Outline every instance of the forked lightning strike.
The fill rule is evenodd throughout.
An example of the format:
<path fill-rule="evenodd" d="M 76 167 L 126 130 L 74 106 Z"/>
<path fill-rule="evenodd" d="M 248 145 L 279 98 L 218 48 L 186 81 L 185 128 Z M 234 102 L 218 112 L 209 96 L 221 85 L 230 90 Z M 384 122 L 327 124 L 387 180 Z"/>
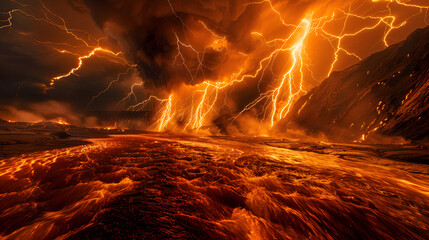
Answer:
<path fill-rule="evenodd" d="M 153 101 L 158 102 L 159 110 L 155 115 L 154 129 L 162 131 L 174 126 L 173 118 L 184 115 L 185 119 L 182 129 L 196 131 L 210 122 L 211 118 L 218 110 L 221 103 L 220 96 L 227 93 L 237 84 L 253 79 L 258 82 L 259 95 L 243 108 L 237 110 L 235 115 L 230 120 L 234 121 L 243 114 L 255 107 L 261 111 L 259 115 L 261 123 L 272 127 L 280 120 L 286 117 L 297 98 L 305 92 L 304 83 L 307 75 L 313 76 L 307 50 L 307 46 L 312 38 L 321 37 L 332 46 L 332 60 L 326 66 L 327 77 L 331 75 L 340 59 L 340 52 L 361 60 L 361 56 L 343 46 L 344 40 L 356 37 L 367 31 L 374 31 L 381 27 L 385 27 L 381 40 L 385 47 L 389 46 L 389 37 L 392 32 L 406 25 L 407 20 L 399 21 L 397 16 L 392 15 L 391 6 L 395 5 L 400 7 L 416 9 L 418 11 L 415 15 L 424 14 L 424 21 L 427 21 L 429 6 L 416 4 L 409 1 L 393 0 L 367 0 L 372 4 L 384 4 L 386 10 L 372 14 L 359 14 L 354 12 L 351 5 L 346 9 L 336 9 L 316 18 L 314 12 L 307 12 L 302 20 L 297 24 L 290 24 L 280 10 L 282 6 L 281 2 L 275 3 L 270 0 L 252 1 L 244 5 L 259 5 L 263 8 L 267 8 L 277 21 L 287 29 L 292 29 L 283 36 L 271 39 L 260 31 L 251 31 L 251 36 L 262 41 L 269 50 L 261 57 L 256 65 L 256 69 L 249 70 L 249 54 L 229 49 L 228 37 L 210 28 L 210 24 L 206 23 L 203 19 L 198 20 L 203 30 L 213 41 L 203 48 L 199 49 L 193 46 L 189 40 L 187 34 L 192 34 L 191 30 L 174 7 L 173 1 L 167 0 L 173 14 L 183 26 L 183 40 L 176 31 L 172 33 L 176 41 L 176 55 L 171 64 L 180 64 L 188 73 L 191 95 L 184 99 L 179 94 L 172 91 L 166 99 L 152 95 L 142 102 L 136 103 L 138 99 L 134 91 L 135 86 L 144 86 L 143 82 L 135 83 L 130 87 L 130 91 L 118 104 L 132 104 L 131 96 L 136 104 L 130 106 L 127 110 L 138 110 Z M 41 2 L 43 17 L 39 17 L 22 9 L 29 6 L 12 0 L 21 7 L 3 14 L 8 17 L 0 22 L 5 23 L 0 29 L 12 28 L 14 15 L 21 14 L 28 18 L 46 23 L 63 31 L 74 39 L 80 42 L 85 50 L 85 55 L 62 49 L 55 49 L 60 52 L 72 54 L 77 56 L 78 64 L 68 72 L 50 79 L 49 85 L 53 88 L 56 81 L 75 75 L 82 67 L 85 61 L 95 55 L 105 54 L 109 60 L 129 67 L 125 72 L 121 73 L 102 91 L 91 99 L 90 104 L 97 98 L 108 91 L 114 83 L 119 81 L 120 77 L 136 67 L 129 64 L 120 52 L 116 52 L 99 46 L 102 38 L 96 39 L 85 31 L 68 28 L 64 19 L 54 13 Z M 238 64 L 229 76 L 222 79 L 203 79 L 200 83 L 196 83 L 197 76 L 204 76 L 206 53 L 210 51 L 228 51 L 241 57 L 242 64 Z M 267 73 L 272 73 L 272 82 L 266 90 L 261 90 L 260 86 Z M 352 31 L 348 30 L 349 21 L 362 21 L 362 26 Z M 73 44 L 46 42 L 35 40 L 38 44 L 55 45 L 69 45 L 75 47 L 81 47 Z M 339 21 L 343 24 L 339 25 L 340 33 L 333 33 L 329 29 Z M 190 65 L 191 61 L 187 59 L 188 54 L 193 54 L 196 64 Z M 276 64 L 284 64 L 283 69 L 279 71 L 272 68 Z M 289 59 L 286 63 L 280 62 L 282 57 Z M 229 107 L 224 99 L 223 106 Z"/>
<path fill-rule="evenodd" d="M 41 11 L 44 17 L 36 17 L 35 14 L 31 14 L 24 10 L 19 8 L 11 10 L 6 13 L 1 14 L 7 14 L 8 18 L 5 20 L 0 20 L 0 22 L 7 22 L 7 24 L 0 26 L 0 29 L 9 28 L 13 28 L 13 15 L 20 13 L 26 17 L 34 20 L 43 22 L 59 29 L 63 31 L 74 39 L 84 44 L 84 46 L 90 49 L 89 53 L 86 55 L 82 55 L 65 50 L 60 50 L 55 48 L 58 52 L 63 53 L 67 53 L 75 55 L 78 57 L 78 65 L 66 73 L 55 77 L 50 80 L 49 84 L 52 88 L 56 81 L 74 74 L 81 68 L 83 64 L 83 60 L 87 59 L 95 55 L 100 52 L 102 52 L 108 55 L 110 60 L 115 62 L 124 64 L 130 66 L 124 58 L 119 56 L 123 53 L 121 52 L 114 52 L 108 49 L 106 49 L 100 46 L 100 42 L 104 37 L 97 39 L 93 38 L 90 34 L 84 31 L 76 29 L 69 29 L 64 19 L 59 16 L 51 11 L 41 0 L 40 3 L 42 7 Z M 63 45 L 72 45 L 68 43 L 63 43 L 45 42 L 46 45 L 56 44 Z M 78 36 L 75 32 L 79 32 L 85 34 L 88 40 Z M 23 7 L 27 7 L 28 5 L 15 1 L 11 1 Z M 60 24 L 56 23 L 50 16 L 52 16 L 57 19 L 62 23 Z M 34 41 L 42 45 L 44 42 L 37 40 Z M 96 43 L 96 45 L 92 45 L 89 41 L 92 41 Z"/>

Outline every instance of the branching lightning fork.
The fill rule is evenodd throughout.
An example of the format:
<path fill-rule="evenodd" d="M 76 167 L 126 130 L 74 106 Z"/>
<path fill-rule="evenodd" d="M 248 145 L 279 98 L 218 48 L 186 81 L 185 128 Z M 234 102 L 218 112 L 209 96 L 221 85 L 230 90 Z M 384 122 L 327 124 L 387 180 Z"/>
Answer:
<path fill-rule="evenodd" d="M 260 31 L 251 31 L 251 36 L 261 41 L 268 50 L 260 57 L 255 65 L 251 67 L 249 53 L 233 52 L 242 58 L 242 64 L 238 64 L 229 76 L 222 79 L 204 79 L 197 83 L 196 79 L 204 75 L 206 55 L 208 51 L 237 51 L 229 48 L 230 44 L 226 35 L 219 33 L 213 29 L 202 19 L 198 20 L 205 32 L 213 41 L 205 47 L 199 49 L 193 46 L 187 35 L 192 32 L 175 8 L 172 0 L 167 0 L 173 14 L 182 24 L 183 35 L 173 32 L 176 42 L 176 54 L 172 64 L 183 66 L 189 76 L 188 89 L 193 92 L 185 100 L 180 94 L 173 91 L 163 98 L 152 95 L 142 102 L 136 103 L 138 99 L 134 91 L 135 86 L 144 86 L 143 82 L 133 83 L 128 94 L 118 102 L 118 105 L 134 104 L 127 110 L 137 110 L 143 108 L 150 102 L 155 101 L 159 106 L 155 118 L 154 128 L 159 131 L 165 130 L 173 123 L 173 119 L 179 115 L 186 115 L 186 119 L 183 125 L 184 130 L 198 130 L 210 121 L 221 105 L 226 106 L 225 98 L 221 101 L 220 94 L 227 94 L 236 85 L 250 80 L 258 82 L 258 96 L 241 109 L 236 110 L 236 114 L 230 120 L 235 121 L 246 112 L 254 108 L 260 110 L 260 121 L 269 127 L 273 127 L 278 121 L 286 117 L 297 98 L 306 92 L 304 85 L 307 76 L 314 78 L 308 55 L 308 45 L 311 40 L 318 37 L 329 42 L 332 47 L 332 61 L 327 64 L 326 68 L 327 76 L 331 75 L 340 59 L 342 53 L 361 60 L 361 56 L 344 46 L 345 39 L 354 38 L 367 31 L 373 31 L 385 27 L 381 40 L 385 47 L 389 47 L 389 37 L 392 32 L 403 27 L 407 24 L 407 20 L 399 21 L 397 16 L 392 15 L 391 7 L 395 5 L 400 7 L 416 9 L 418 15 L 424 14 L 425 23 L 428 17 L 429 6 L 417 4 L 411 1 L 401 0 L 368 0 L 367 4 L 378 4 L 385 5 L 385 10 L 374 14 L 358 13 L 353 10 L 351 5 L 346 9 L 333 9 L 324 16 L 315 17 L 317 13 L 307 12 L 304 18 L 296 24 L 290 24 L 283 15 L 281 9 L 282 1 L 275 2 L 270 0 L 250 1 L 244 6 L 259 5 L 266 10 L 283 26 L 290 31 L 284 33 L 284 37 L 269 39 L 268 35 Z M 81 45 L 66 43 L 59 43 L 34 40 L 39 44 L 51 46 L 60 53 L 74 54 L 77 58 L 78 64 L 65 73 L 52 78 L 49 83 L 52 88 L 57 81 L 76 74 L 83 66 L 86 60 L 96 55 L 105 57 L 111 61 L 128 67 L 126 71 L 121 73 L 102 91 L 91 99 L 90 104 L 97 98 L 108 91 L 114 83 L 118 82 L 121 77 L 137 66 L 129 64 L 121 52 L 117 52 L 101 47 L 100 42 L 103 38 L 95 38 L 85 31 L 68 28 L 65 20 L 53 12 L 41 1 L 40 16 L 27 10 L 30 6 L 16 1 L 10 0 L 20 6 L 2 14 L 7 17 L 0 21 L 0 30 L 13 27 L 15 15 L 19 14 L 35 21 L 43 22 L 64 32 Z M 362 22 L 362 26 L 352 31 L 347 29 L 351 20 Z M 272 81 L 264 90 L 260 87 L 268 74 Z M 330 30 L 332 25 L 341 30 L 338 34 Z M 279 71 L 272 66 L 283 64 L 283 68 Z M 74 50 L 59 49 L 60 46 L 72 48 Z M 187 59 L 190 53 L 195 61 Z M 80 48 L 79 53 L 75 50 Z"/>

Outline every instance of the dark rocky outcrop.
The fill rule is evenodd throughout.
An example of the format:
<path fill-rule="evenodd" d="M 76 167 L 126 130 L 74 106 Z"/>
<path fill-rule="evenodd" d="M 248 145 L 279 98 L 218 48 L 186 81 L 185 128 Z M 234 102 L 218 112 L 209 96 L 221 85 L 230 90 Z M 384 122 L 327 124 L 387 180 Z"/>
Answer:
<path fill-rule="evenodd" d="M 364 135 L 376 135 L 399 136 L 413 140 L 420 140 L 428 137 L 429 129 L 429 27 L 415 31 L 404 41 L 391 46 L 384 50 L 370 56 L 354 66 L 339 72 L 335 72 L 318 86 L 307 93 L 298 100 L 288 117 L 281 122 L 278 127 L 292 128 L 296 127 L 305 129 L 309 133 L 322 133 L 332 139 L 339 140 L 351 140 L 360 138 Z"/>

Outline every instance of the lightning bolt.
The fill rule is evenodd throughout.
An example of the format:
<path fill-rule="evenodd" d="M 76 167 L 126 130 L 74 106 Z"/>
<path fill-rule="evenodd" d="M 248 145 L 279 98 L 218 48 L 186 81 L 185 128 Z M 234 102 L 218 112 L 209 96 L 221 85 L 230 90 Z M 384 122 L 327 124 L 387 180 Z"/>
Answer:
<path fill-rule="evenodd" d="M 135 95 L 134 88 L 137 86 L 143 86 L 144 84 L 144 82 L 142 81 L 138 83 L 134 83 L 130 88 L 130 92 L 127 95 L 118 102 L 117 105 L 124 104 L 125 104 L 126 101 L 130 101 L 132 96 L 133 98 L 134 96 L 134 100 L 135 102 L 139 101 L 137 99 L 136 93 Z"/>
<path fill-rule="evenodd" d="M 160 109 L 155 115 L 156 122 L 150 127 L 156 129 L 157 131 L 161 131 L 165 130 L 169 123 L 173 118 L 175 114 L 175 113 L 172 107 L 172 101 L 173 95 L 171 94 L 168 99 L 163 99 L 156 96 L 152 95 L 148 98 L 145 100 L 134 105 L 129 107 L 128 110 L 135 110 L 143 107 L 147 104 L 152 101 L 156 101 L 160 103 L 161 104 L 161 108 Z"/>
<path fill-rule="evenodd" d="M 206 124 L 224 107 L 229 108 L 226 99 L 229 93 L 238 84 L 245 84 L 247 80 L 257 81 L 259 94 L 241 109 L 237 109 L 230 121 L 234 121 L 250 109 L 258 109 L 261 123 L 273 128 L 277 122 L 286 117 L 297 98 L 306 92 L 304 84 L 307 77 L 315 78 L 312 69 L 308 50 L 308 46 L 313 39 L 320 38 L 332 47 L 332 58 L 326 65 L 326 77 L 330 76 L 341 60 L 342 54 L 353 57 L 358 61 L 364 57 L 345 47 L 344 41 L 356 38 L 362 33 L 384 28 L 380 41 L 386 48 L 390 45 L 389 36 L 395 31 L 405 26 L 411 17 L 423 14 L 426 24 L 429 7 L 404 0 L 366 0 L 365 4 L 385 5 L 385 10 L 370 14 L 360 13 L 350 5 L 345 9 L 334 9 L 319 17 L 313 12 L 306 13 L 304 18 L 296 24 L 289 23 L 280 10 L 281 1 L 275 3 L 271 0 L 251 1 L 243 5 L 259 5 L 283 26 L 288 30 L 280 37 L 270 39 L 263 31 L 251 31 L 251 36 L 263 44 L 267 50 L 256 60 L 250 55 L 231 48 L 226 35 L 219 32 L 203 19 L 197 20 L 211 41 L 205 46 L 193 44 L 188 34 L 193 34 L 191 27 L 186 25 L 180 14 L 175 9 L 171 0 L 167 0 L 173 14 L 182 25 L 183 34 L 172 32 L 176 45 L 176 54 L 171 64 L 183 66 L 189 79 L 185 98 L 180 91 L 169 93 L 168 98 L 151 95 L 145 100 L 137 103 L 137 97 L 134 89 L 139 86 L 143 86 L 143 82 L 133 83 L 128 94 L 117 103 L 127 105 L 129 110 L 143 109 L 149 102 L 155 102 L 157 111 L 154 115 L 155 122 L 151 127 L 158 131 L 163 131 L 174 125 L 174 117 L 186 116 L 183 126 L 184 130 L 197 131 Z M 98 94 L 92 98 L 89 104 L 106 92 L 123 76 L 136 67 L 126 61 L 123 53 L 104 48 L 99 43 L 106 37 L 96 38 L 83 30 L 69 28 L 63 18 L 53 12 L 40 0 L 41 9 L 37 9 L 39 15 L 26 10 L 31 6 L 12 0 L 20 7 L 1 14 L 7 17 L 1 21 L 0 29 L 13 29 L 14 16 L 18 15 L 50 25 L 67 34 L 70 38 L 70 42 L 62 43 L 34 40 L 38 44 L 51 46 L 60 53 L 76 55 L 77 64 L 68 71 L 49 80 L 50 87 L 54 87 L 56 82 L 78 73 L 89 59 L 95 56 L 105 58 L 111 61 L 128 67 L 126 71 L 121 73 Z M 232 70 L 229 75 L 220 79 L 206 79 L 204 74 L 206 55 L 208 51 L 225 51 L 240 58 L 241 63 Z M 405 20 L 401 20 L 390 11 L 393 5 L 405 8 L 416 9 L 416 13 Z M 352 20 L 362 22 L 360 27 L 349 31 Z M 331 32 L 332 26 L 341 32 Z M 283 67 L 279 69 L 274 67 L 282 63 Z M 270 78 L 270 83 L 266 86 L 266 78 Z M 202 78 L 199 84 L 195 80 Z"/>
<path fill-rule="evenodd" d="M 280 52 L 291 52 L 292 64 L 280 80 L 278 86 L 271 90 L 261 93 L 258 98 L 257 98 L 249 104 L 233 118 L 233 120 L 237 119 L 240 115 L 254 107 L 263 100 L 270 100 L 270 104 L 272 108 L 270 116 L 270 127 L 274 126 L 275 122 L 279 119 L 283 118 L 289 111 L 294 98 L 299 94 L 303 92 L 303 67 L 304 65 L 302 56 L 304 43 L 311 29 L 311 20 L 303 19 L 288 38 L 284 39 L 275 39 L 275 41 L 281 41 L 283 42 L 282 46 L 274 51 L 267 57 L 260 62 L 259 68 L 256 73 L 256 76 L 260 71 L 264 71 L 268 64 L 266 64 L 264 68 L 262 63 L 276 58 Z M 288 45 L 290 39 L 294 36 L 299 34 L 299 29 L 304 29 L 304 31 L 295 43 L 291 46 Z M 298 70 L 300 76 L 299 81 L 299 86 L 297 90 L 294 90 L 295 74 Z M 286 101 L 281 101 L 280 96 L 284 91 L 286 87 L 288 90 L 288 97 Z"/>
<path fill-rule="evenodd" d="M 71 75 L 77 75 L 76 72 L 77 71 L 82 68 L 83 62 L 84 60 L 89 58 L 93 56 L 99 52 L 101 52 L 113 55 L 113 56 L 118 57 L 118 55 L 122 54 L 122 52 L 120 52 L 116 53 L 106 49 L 99 47 L 98 47 L 94 49 L 88 54 L 83 56 L 79 56 L 78 59 L 78 65 L 74 68 L 73 68 L 68 72 L 62 75 L 57 76 L 52 79 L 51 78 L 50 85 L 52 86 L 54 85 L 56 81 L 61 79 L 69 77 Z M 69 53 L 68 51 L 62 50 L 64 51 L 59 51 L 62 53 Z"/>
<path fill-rule="evenodd" d="M 154 124 L 158 125 L 157 130 L 160 131 L 164 131 L 167 126 L 172 119 L 175 114 L 172 109 L 172 99 L 173 95 L 170 95 L 168 99 L 166 100 L 165 101 L 164 107 L 162 108 L 161 115 L 159 118 L 159 120 Z"/>
<path fill-rule="evenodd" d="M 130 71 L 135 69 L 136 65 L 130 65 L 132 66 L 128 67 L 126 71 L 118 74 L 117 78 L 116 78 L 110 82 L 106 88 L 98 93 L 97 95 L 93 96 L 91 100 L 88 104 L 89 107 L 93 102 L 96 99 L 108 91 L 114 83 L 118 82 L 122 76 L 128 74 Z M 133 90 L 134 84 L 131 88 L 131 92 Z"/>
<path fill-rule="evenodd" d="M 100 46 L 100 41 L 106 37 L 104 37 L 97 39 L 93 37 L 88 33 L 81 30 L 68 28 L 65 20 L 53 12 L 41 1 L 39 1 L 42 7 L 41 11 L 44 17 L 38 17 L 22 9 L 13 9 L 3 14 L 7 14 L 9 18 L 0 21 L 7 22 L 7 24 L 0 26 L 0 29 L 7 28 L 12 28 L 13 24 L 13 19 L 15 14 L 21 14 L 28 18 L 46 23 L 63 31 L 74 39 L 82 43 L 87 48 L 91 49 L 87 55 L 81 55 L 64 49 L 60 50 L 55 48 L 59 53 L 65 53 L 77 56 L 78 65 L 66 73 L 55 77 L 50 80 L 49 84 L 52 88 L 56 81 L 73 75 L 77 75 L 76 72 L 81 69 L 85 59 L 90 58 L 98 53 L 104 53 L 108 55 L 108 59 L 117 63 L 121 63 L 129 66 L 133 66 L 127 62 L 124 57 L 121 57 L 122 52 L 114 52 L 108 49 L 106 49 Z M 34 40 L 40 44 L 44 44 L 49 45 L 54 44 L 74 46 L 66 43 L 43 42 L 38 40 Z M 23 7 L 29 7 L 29 5 L 21 3 L 17 1 L 11 1 Z M 79 32 L 86 36 L 87 40 L 79 36 L 74 32 Z M 89 41 L 93 41 L 97 45 L 92 45 Z M 60 21 L 58 24 L 52 17 Z"/>
<path fill-rule="evenodd" d="M 245 112 L 263 103 L 264 120 L 268 114 L 270 128 L 274 126 L 276 122 L 286 117 L 297 97 L 306 92 L 303 86 L 305 71 L 313 75 L 307 62 L 306 43 L 310 35 L 314 33 L 329 41 L 333 49 L 333 60 L 329 65 L 327 77 L 331 75 L 340 57 L 339 53 L 342 52 L 359 60 L 362 58 L 342 45 L 344 39 L 358 36 L 365 31 L 373 30 L 380 26 L 385 26 L 385 31 L 382 39 L 385 46 L 389 46 L 387 39 L 391 32 L 404 26 L 406 21 L 396 23 L 397 18 L 391 14 L 390 8 L 388 7 L 389 14 L 384 16 L 362 15 L 351 12 L 351 4 L 347 11 L 340 9 L 335 10 L 331 15 L 313 19 L 311 15 L 305 18 L 297 25 L 287 23 L 275 6 L 270 0 L 264 0 L 249 3 L 245 5 L 258 4 L 267 4 L 271 10 L 285 27 L 289 27 L 295 29 L 285 38 L 278 38 L 267 40 L 262 32 L 252 32 L 251 34 L 262 39 L 265 45 L 275 48 L 268 56 L 260 60 L 259 66 L 253 74 L 243 74 L 244 70 L 240 69 L 239 74 L 235 73 L 230 79 L 218 82 L 212 82 L 207 80 L 200 84 L 196 85 L 196 90 L 192 96 L 192 102 L 189 112 L 190 116 L 184 128 L 198 130 L 207 122 L 206 118 L 215 110 L 216 103 L 219 99 L 220 91 L 228 88 L 249 78 L 255 79 L 259 76 L 259 84 L 267 70 L 273 71 L 272 67 L 280 54 L 289 53 L 291 63 L 280 79 L 276 80 L 277 86 L 270 90 L 260 91 L 260 95 L 246 106 L 235 116 L 230 120 L 235 120 Z M 208 46 L 201 52 L 195 49 L 191 44 L 182 42 L 176 33 L 177 51 L 175 62 L 179 59 L 189 74 L 193 83 L 196 75 L 201 69 L 206 48 L 219 49 L 223 49 L 227 47 L 226 37 L 216 33 L 200 20 L 200 22 L 204 27 L 215 39 L 212 44 Z M 354 18 L 362 20 L 372 20 L 373 24 L 364 26 L 353 32 L 346 31 L 349 18 Z M 196 55 L 199 64 L 194 73 L 190 69 L 196 69 L 187 65 L 185 55 L 181 52 L 182 47 L 189 49 Z M 344 18 L 340 33 L 336 34 L 327 30 L 328 25 L 332 23 L 340 17 Z M 409 4 L 398 1 L 388 1 L 409 7 L 416 7 L 423 11 L 427 7 Z M 170 2 L 171 10 L 178 16 Z M 184 29 L 188 29 L 181 18 Z M 196 95 L 199 100 L 194 100 Z"/>

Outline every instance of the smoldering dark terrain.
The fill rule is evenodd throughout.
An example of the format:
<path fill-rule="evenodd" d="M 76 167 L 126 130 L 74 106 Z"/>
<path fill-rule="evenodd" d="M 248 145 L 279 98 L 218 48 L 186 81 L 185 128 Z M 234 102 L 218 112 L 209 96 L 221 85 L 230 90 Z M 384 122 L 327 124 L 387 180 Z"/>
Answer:
<path fill-rule="evenodd" d="M 429 190 L 428 145 L 422 142 L 417 143 L 380 145 L 341 143 L 260 137 L 195 136 L 182 134 L 125 132 L 121 130 L 89 129 L 48 122 L 34 124 L 2 122 L 0 170 L 0 225 L 2 239 L 310 239 L 425 239 L 429 233 Z M 18 149 L 27 149 L 25 153 Z"/>

